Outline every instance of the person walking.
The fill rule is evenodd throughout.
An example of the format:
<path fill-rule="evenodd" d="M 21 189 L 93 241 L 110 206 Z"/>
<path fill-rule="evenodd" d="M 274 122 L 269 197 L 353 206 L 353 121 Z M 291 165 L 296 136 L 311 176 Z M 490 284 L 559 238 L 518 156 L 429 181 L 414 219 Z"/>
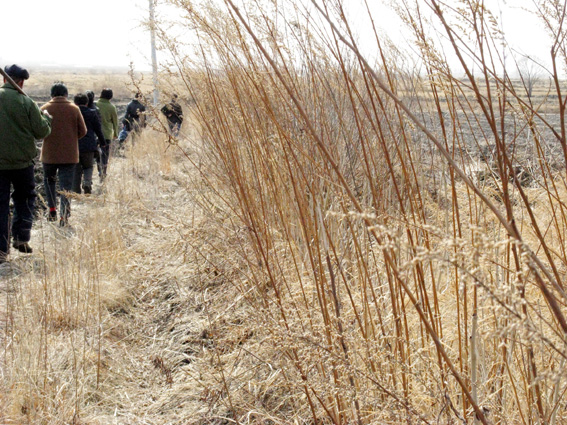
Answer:
<path fill-rule="evenodd" d="M 49 135 L 51 131 L 51 117 L 47 114 L 42 114 L 37 104 L 30 98 L 21 93 L 4 76 L 4 83 L 0 88 L 0 246 L 0 263 L 4 263 L 8 259 L 10 235 L 13 239 L 13 247 L 22 253 L 29 253 L 33 251 L 29 244 L 36 199 L 34 171 L 34 161 L 37 155 L 36 139 L 41 139 Z M 22 89 L 25 81 L 30 78 L 29 71 L 15 64 L 4 68 L 5 73 Z M 10 196 L 13 198 L 14 210 L 10 231 Z"/>
<path fill-rule="evenodd" d="M 88 90 L 84 93 L 87 95 L 88 101 L 87 107 L 90 109 L 92 109 L 96 110 L 98 115 L 99 115 L 99 119 L 101 118 L 99 109 L 94 100 L 95 98 L 95 94 L 92 90 Z"/>
<path fill-rule="evenodd" d="M 74 97 L 74 102 L 79 108 L 84 119 L 87 130 L 87 134 L 79 140 L 79 161 L 76 165 L 73 182 L 73 191 L 80 194 L 82 189 L 86 195 L 92 194 L 92 179 L 95 154 L 98 150 L 98 146 L 105 143 L 105 138 L 102 132 L 100 120 L 96 109 L 88 107 L 89 99 L 88 95 L 80 93 Z M 81 180 L 83 181 L 81 187 Z"/>
<path fill-rule="evenodd" d="M 102 131 L 105 141 L 100 145 L 101 151 L 99 176 L 102 182 L 106 176 L 107 169 L 110 153 L 111 142 L 118 137 L 118 119 L 116 107 L 109 101 L 113 98 L 113 92 L 111 88 L 106 88 L 101 91 L 100 99 L 95 103 L 100 113 Z"/>
<path fill-rule="evenodd" d="M 183 112 L 182 108 L 177 101 L 179 95 L 174 94 L 171 101 L 167 104 L 162 107 L 161 111 L 166 117 L 171 135 L 178 136 L 183 120 Z"/>
<path fill-rule="evenodd" d="M 90 109 L 94 109 L 96 112 L 100 122 L 102 123 L 102 117 L 99 109 L 94 100 L 95 96 L 94 91 L 88 90 L 85 92 L 88 98 L 88 102 L 87 107 Z M 101 173 L 102 173 L 101 158 L 102 152 L 101 145 L 98 145 L 94 155 L 94 159 L 96 163 L 99 176 L 101 182 L 102 182 Z M 106 144 L 104 142 L 102 145 Z"/>
<path fill-rule="evenodd" d="M 145 113 L 146 109 L 144 105 L 139 100 L 142 96 L 140 92 L 136 92 L 134 99 L 129 102 L 127 106 L 125 115 L 124 120 L 125 129 L 132 135 L 132 138 L 139 134 L 140 130 L 145 127 Z"/>
<path fill-rule="evenodd" d="M 67 225 L 70 214 L 70 201 L 64 193 L 72 189 L 74 172 L 79 159 L 79 151 L 78 140 L 87 134 L 87 129 L 79 107 L 73 104 L 67 99 L 68 95 L 67 87 L 62 83 L 55 83 L 51 89 L 51 100 L 40 108 L 52 115 L 52 133 L 44 140 L 40 159 L 43 164 L 44 174 L 44 181 L 49 211 L 48 221 L 57 221 L 56 192 L 57 179 L 59 181 L 60 195 L 60 226 Z"/>

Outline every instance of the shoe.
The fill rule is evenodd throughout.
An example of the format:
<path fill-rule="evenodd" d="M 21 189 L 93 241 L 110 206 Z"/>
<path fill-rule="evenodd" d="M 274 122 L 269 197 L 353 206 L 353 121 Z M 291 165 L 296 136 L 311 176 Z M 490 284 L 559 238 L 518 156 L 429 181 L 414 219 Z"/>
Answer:
<path fill-rule="evenodd" d="M 57 220 L 57 211 L 53 210 L 54 211 L 49 211 L 49 213 L 47 219 L 48 221 L 53 222 Z"/>
<path fill-rule="evenodd" d="M 12 246 L 20 252 L 23 253 L 32 253 L 33 251 L 32 247 L 30 246 L 28 242 L 14 240 Z"/>
<path fill-rule="evenodd" d="M 61 217 L 59 223 L 60 227 L 64 227 L 68 225 L 68 217 Z"/>
<path fill-rule="evenodd" d="M 92 189 L 91 186 L 83 186 L 83 191 L 85 195 L 90 195 L 92 193 Z"/>

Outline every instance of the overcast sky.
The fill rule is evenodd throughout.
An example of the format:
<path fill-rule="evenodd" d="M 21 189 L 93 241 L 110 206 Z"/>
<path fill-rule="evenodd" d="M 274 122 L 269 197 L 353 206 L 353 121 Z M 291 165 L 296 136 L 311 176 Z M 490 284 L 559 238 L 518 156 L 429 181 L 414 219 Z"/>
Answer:
<path fill-rule="evenodd" d="M 93 67 L 127 67 L 132 60 L 137 70 L 146 70 L 150 68 L 150 45 L 148 32 L 141 24 L 148 16 L 148 0 L 28 0 L 21 2 L 14 0 L 2 0 L 0 34 L 0 65 L 18 63 L 24 66 L 47 65 Z M 513 47 L 530 55 L 537 56 L 544 60 L 548 55 L 548 45 L 541 25 L 520 7 L 531 4 L 531 0 L 486 0 L 494 10 L 502 10 L 503 25 L 509 42 Z M 378 25 L 385 29 L 385 33 L 399 39 L 399 25 L 394 14 L 381 7 L 376 7 L 373 12 Z M 345 4 L 352 8 L 352 15 L 356 18 L 359 12 L 353 5 L 358 0 L 345 0 Z M 369 4 L 377 4 L 380 0 L 369 0 Z M 364 29 L 360 27 L 362 37 L 366 37 Z M 158 13 L 162 8 L 157 0 Z"/>
<path fill-rule="evenodd" d="M 547 67 L 551 68 L 550 52 L 551 42 L 540 19 L 534 13 L 533 0 L 484 0 L 485 5 L 495 16 L 504 32 L 507 44 L 519 59 L 522 55 L 528 56 Z M 408 30 L 399 20 L 392 8 L 384 5 L 384 1 L 394 3 L 398 0 L 367 0 L 372 9 L 372 14 L 376 24 L 386 31 L 383 31 L 401 46 L 408 44 Z M 366 40 L 370 43 L 374 43 L 366 16 L 367 14 L 363 6 L 353 7 L 357 0 L 351 0 L 351 21 L 358 22 L 356 28 L 361 34 L 361 40 Z M 446 42 L 445 46 L 451 66 L 461 69 L 457 58 L 450 56 L 452 49 Z M 507 52 L 507 64 L 508 70 L 513 76 L 516 72 Z M 442 2 L 456 7 L 461 4 L 461 0 L 446 0 Z M 427 7 L 422 8 L 422 13 L 432 15 Z M 433 18 L 433 22 L 438 23 L 438 18 Z"/>
<path fill-rule="evenodd" d="M 81 66 L 86 67 L 97 66 L 128 67 L 131 60 L 139 67 L 149 68 L 150 47 L 149 34 L 141 26 L 141 22 L 148 17 L 148 0 L 26 0 L 21 2 L 16 0 L 1 0 L 0 13 L 2 17 L 0 28 L 0 65 L 18 63 L 25 67 L 31 64 Z"/>

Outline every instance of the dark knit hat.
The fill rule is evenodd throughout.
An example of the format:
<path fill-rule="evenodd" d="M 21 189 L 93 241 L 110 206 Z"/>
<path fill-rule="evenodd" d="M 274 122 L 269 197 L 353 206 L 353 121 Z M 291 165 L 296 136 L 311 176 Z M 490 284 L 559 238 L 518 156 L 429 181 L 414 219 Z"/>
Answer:
<path fill-rule="evenodd" d="M 4 70 L 11 78 L 21 80 L 25 80 L 29 79 L 29 72 L 25 69 L 15 64 L 12 64 L 14 65 L 4 67 Z"/>

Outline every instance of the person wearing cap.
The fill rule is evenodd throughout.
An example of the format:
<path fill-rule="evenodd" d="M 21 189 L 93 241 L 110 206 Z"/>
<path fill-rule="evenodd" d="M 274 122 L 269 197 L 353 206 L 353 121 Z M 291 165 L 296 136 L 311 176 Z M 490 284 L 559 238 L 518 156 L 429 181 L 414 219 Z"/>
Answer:
<path fill-rule="evenodd" d="M 37 155 L 37 149 L 35 140 L 47 137 L 51 131 L 51 118 L 47 115 L 42 114 L 37 104 L 30 98 L 19 92 L 5 76 L 4 83 L 0 88 L 0 246 L 0 263 L 6 262 L 9 253 L 10 231 L 10 212 L 9 203 L 11 195 L 14 206 L 14 212 L 11 225 L 11 235 L 13 239 L 13 247 L 24 253 L 31 253 L 32 249 L 29 244 L 33 219 L 36 198 L 34 172 L 34 161 Z M 19 88 L 23 88 L 25 80 L 29 79 L 29 71 L 15 64 L 4 68 L 5 72 Z"/>
<path fill-rule="evenodd" d="M 51 134 L 45 138 L 42 148 L 40 160 L 43 162 L 45 190 L 49 209 L 48 221 L 57 221 L 56 194 L 56 185 L 58 179 L 60 191 L 60 226 L 67 226 L 71 204 L 65 193 L 72 190 L 73 181 L 76 165 L 79 161 L 79 140 L 87 134 L 87 128 L 79 107 L 68 101 L 68 88 L 62 83 L 55 83 L 51 89 L 51 100 L 40 108 L 47 112 L 53 117 Z"/>

